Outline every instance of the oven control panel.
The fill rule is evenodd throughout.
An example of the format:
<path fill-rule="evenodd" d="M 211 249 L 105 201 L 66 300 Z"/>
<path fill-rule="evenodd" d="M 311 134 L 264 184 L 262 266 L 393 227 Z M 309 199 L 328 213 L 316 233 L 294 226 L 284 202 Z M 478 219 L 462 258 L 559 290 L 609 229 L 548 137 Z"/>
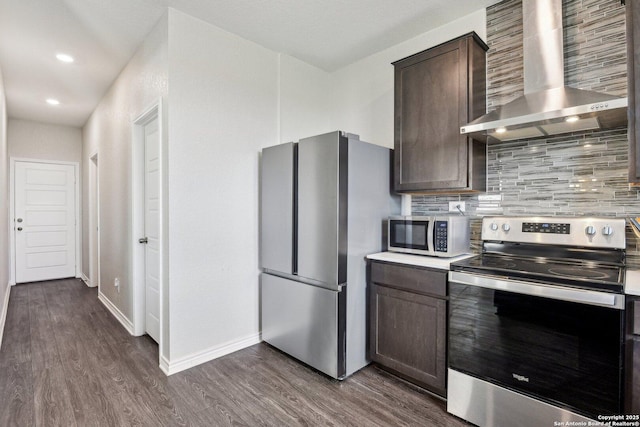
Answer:
<path fill-rule="evenodd" d="M 496 241 L 522 243 L 529 243 L 586 247 L 621 249 L 626 249 L 625 229 L 627 221 L 623 218 L 585 217 L 503 217 L 484 217 L 482 224 L 482 241 Z"/>
<path fill-rule="evenodd" d="M 522 222 L 522 232 L 527 233 L 541 233 L 564 234 L 570 234 L 571 226 L 569 223 L 561 223 L 539 222 Z"/>

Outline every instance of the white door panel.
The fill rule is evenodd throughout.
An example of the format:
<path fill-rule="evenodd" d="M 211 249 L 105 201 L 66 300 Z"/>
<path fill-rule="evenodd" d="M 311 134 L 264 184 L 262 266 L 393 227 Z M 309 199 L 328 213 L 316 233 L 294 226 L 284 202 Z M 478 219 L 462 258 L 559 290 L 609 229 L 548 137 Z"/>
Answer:
<path fill-rule="evenodd" d="M 64 231 L 53 231 L 49 232 L 43 231 L 45 232 L 26 232 L 26 248 L 33 248 L 55 246 L 66 246 L 67 242 L 67 233 Z"/>
<path fill-rule="evenodd" d="M 145 136 L 145 231 L 147 242 L 145 249 L 145 317 L 146 331 L 155 341 L 159 343 L 160 319 L 160 264 L 159 241 L 160 231 L 159 227 L 160 219 L 160 160 L 159 156 L 160 144 L 157 118 L 145 126 L 144 130 Z"/>
<path fill-rule="evenodd" d="M 67 175 L 65 171 L 40 170 L 38 169 L 30 169 L 26 171 L 26 184 L 41 185 L 62 186 L 66 185 L 67 181 Z"/>
<path fill-rule="evenodd" d="M 55 279 L 75 276 L 76 245 L 75 226 L 75 169 L 73 165 L 67 165 L 25 162 L 16 162 L 14 172 L 14 216 L 16 279 L 17 283 Z"/>
<path fill-rule="evenodd" d="M 31 269 L 35 268 L 58 267 L 64 267 L 67 263 L 67 251 L 49 251 L 47 252 L 33 252 L 26 254 L 26 267 Z"/>
<path fill-rule="evenodd" d="M 43 210 L 38 211 L 30 211 L 25 213 L 25 221 L 34 226 L 64 226 L 67 222 L 67 212 L 63 211 Z"/>

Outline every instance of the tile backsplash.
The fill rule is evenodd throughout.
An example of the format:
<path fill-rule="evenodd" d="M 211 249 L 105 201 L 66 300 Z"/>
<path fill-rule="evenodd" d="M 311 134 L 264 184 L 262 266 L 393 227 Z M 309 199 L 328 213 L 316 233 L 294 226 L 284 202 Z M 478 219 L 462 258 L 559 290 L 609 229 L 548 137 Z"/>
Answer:
<path fill-rule="evenodd" d="M 412 211 L 414 215 L 448 211 L 448 201 L 462 200 L 466 202 L 466 214 L 472 217 L 472 245 L 475 252 L 480 249 L 480 217 L 487 215 L 606 216 L 619 217 L 640 216 L 640 199 L 638 189 L 629 187 L 627 180 L 628 166 L 628 144 L 626 127 L 612 130 L 586 132 L 556 136 L 545 139 L 523 140 L 491 144 L 488 148 L 487 192 L 482 194 L 465 195 L 412 196 Z M 592 90 L 626 97 L 626 68 L 625 11 L 619 0 L 563 0 L 565 64 L 565 85 L 573 87 Z M 522 33 L 522 0 L 506 0 L 487 9 L 487 43 L 490 49 L 487 54 L 487 109 L 491 110 L 523 94 Z M 628 226 L 627 235 L 627 264 L 640 269 L 640 252 L 637 239 Z"/>

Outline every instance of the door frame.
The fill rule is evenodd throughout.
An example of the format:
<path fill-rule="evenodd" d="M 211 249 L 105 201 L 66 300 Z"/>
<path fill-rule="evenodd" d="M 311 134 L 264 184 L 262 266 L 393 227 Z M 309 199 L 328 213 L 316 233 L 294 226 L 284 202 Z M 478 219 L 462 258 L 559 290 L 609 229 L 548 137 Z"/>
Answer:
<path fill-rule="evenodd" d="M 100 289 L 100 224 L 99 171 L 99 159 L 98 150 L 89 156 L 88 169 L 89 167 L 88 176 L 89 180 L 88 185 L 88 216 L 88 226 L 89 230 L 87 238 L 88 242 L 89 270 L 89 280 L 87 284 L 91 287 L 97 287 Z M 95 277 L 92 276 L 95 269 Z"/>
<path fill-rule="evenodd" d="M 164 222 L 165 202 L 164 192 L 165 186 L 165 153 L 163 141 L 164 136 L 162 97 L 145 110 L 132 121 L 132 170 L 132 196 L 131 235 L 132 271 L 131 282 L 133 286 L 133 330 L 135 336 L 145 335 L 146 322 L 145 302 L 146 298 L 145 259 L 145 247 L 137 241 L 144 236 L 145 227 L 145 138 L 144 127 L 157 117 L 159 133 L 159 154 L 160 174 L 159 195 L 160 213 L 159 240 L 158 244 L 160 256 L 159 262 L 160 304 L 160 311 L 159 354 L 161 359 L 163 354 L 164 314 L 164 301 L 165 279 L 164 269 L 165 247 L 165 226 Z"/>
<path fill-rule="evenodd" d="M 75 265 L 75 278 L 82 278 L 81 266 L 82 264 L 82 248 L 81 244 L 82 240 L 81 229 L 82 218 L 80 208 L 80 191 L 79 162 L 74 162 L 28 158 L 10 157 L 10 176 L 9 225 L 9 243 L 10 263 L 9 282 L 11 286 L 16 285 L 16 266 L 15 229 L 15 166 L 17 162 L 40 163 L 45 164 L 62 165 L 66 166 L 70 165 L 74 166 L 75 186 L 74 184 L 75 198 L 75 244 L 76 248 Z"/>

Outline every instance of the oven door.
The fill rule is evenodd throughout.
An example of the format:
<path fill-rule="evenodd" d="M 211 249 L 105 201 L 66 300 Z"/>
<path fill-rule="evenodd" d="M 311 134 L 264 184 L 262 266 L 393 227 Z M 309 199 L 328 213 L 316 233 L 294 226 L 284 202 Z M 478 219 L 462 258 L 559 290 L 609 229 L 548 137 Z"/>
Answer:
<path fill-rule="evenodd" d="M 393 219 L 389 219 L 389 249 L 393 251 L 422 254 L 432 254 L 432 249 L 428 243 L 432 241 L 433 235 L 433 221 L 429 220 Z"/>
<path fill-rule="evenodd" d="M 449 320 L 449 368 L 593 418 L 599 415 L 622 413 L 624 296 L 600 292 L 548 286 L 481 276 L 476 274 L 451 271 L 449 280 L 450 303 Z"/>

